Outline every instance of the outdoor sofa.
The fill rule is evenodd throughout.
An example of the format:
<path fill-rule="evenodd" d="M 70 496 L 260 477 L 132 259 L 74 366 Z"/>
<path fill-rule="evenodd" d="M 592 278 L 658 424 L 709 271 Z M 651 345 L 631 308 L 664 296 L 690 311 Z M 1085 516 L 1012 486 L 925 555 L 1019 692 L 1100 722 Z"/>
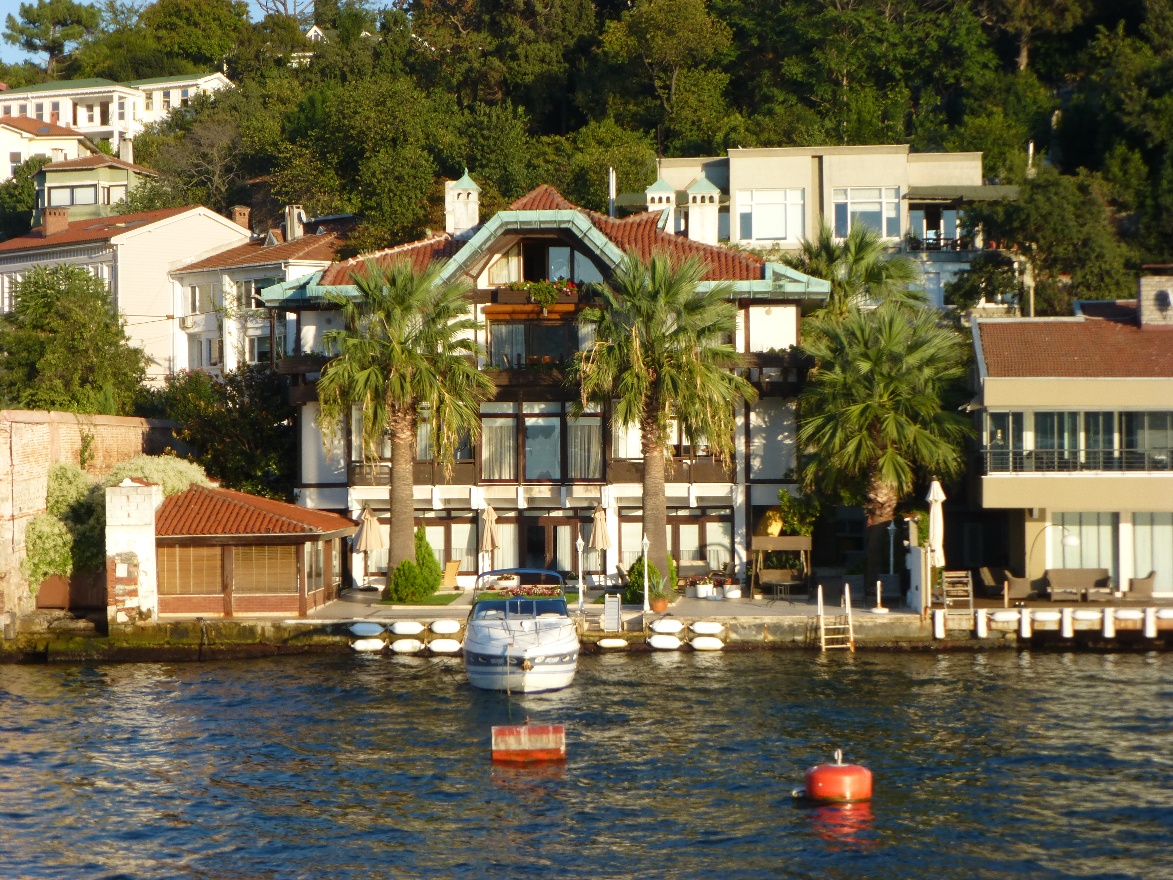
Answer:
<path fill-rule="evenodd" d="M 1134 599 L 1149 599 L 1153 597 L 1155 587 L 1156 575 L 1156 571 L 1150 571 L 1149 576 L 1142 578 L 1129 578 L 1129 590 L 1127 594 L 1127 598 Z"/>
<path fill-rule="evenodd" d="M 1112 580 L 1109 571 L 1103 568 L 1073 568 L 1069 569 L 1048 569 L 1044 574 L 1048 595 L 1051 601 L 1079 601 L 1084 598 L 1091 599 L 1106 599 L 1111 597 L 1113 590 Z"/>

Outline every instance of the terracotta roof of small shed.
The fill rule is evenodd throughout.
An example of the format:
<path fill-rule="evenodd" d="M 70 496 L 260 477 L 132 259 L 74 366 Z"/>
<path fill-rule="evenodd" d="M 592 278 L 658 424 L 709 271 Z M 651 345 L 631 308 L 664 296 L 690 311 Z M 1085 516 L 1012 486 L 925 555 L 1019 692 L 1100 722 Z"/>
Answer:
<path fill-rule="evenodd" d="M 353 535 L 358 525 L 338 514 L 310 509 L 233 490 L 193 485 L 186 490 L 166 498 L 156 513 L 156 537 L 221 536 L 284 534 L 301 534 L 310 535 L 343 531 Z"/>
<path fill-rule="evenodd" d="M 462 246 L 463 242 L 455 240 L 445 233 L 440 233 L 429 238 L 358 256 L 330 266 L 324 272 L 321 279 L 316 283 L 320 286 L 344 286 L 352 283 L 352 273 L 361 266 L 368 264 L 381 267 L 389 266 L 401 260 L 408 260 L 417 271 L 421 270 L 434 260 L 445 260 L 453 256 Z"/>
<path fill-rule="evenodd" d="M 194 210 L 199 206 L 186 206 L 130 214 L 71 221 L 63 231 L 47 237 L 42 234 L 42 227 L 37 227 L 25 235 L 0 242 L 0 252 L 7 252 L 97 241 L 107 241 L 123 233 Z"/>
<path fill-rule="evenodd" d="M 253 241 L 227 250 L 185 266 L 175 271 L 184 272 L 211 269 L 243 267 L 290 261 L 310 261 L 331 262 L 336 259 L 338 250 L 344 242 L 344 237 L 335 234 L 305 236 L 292 242 L 281 242 L 267 247 L 264 240 Z"/>
<path fill-rule="evenodd" d="M 1096 318 L 1072 319 L 982 320 L 978 323 L 982 352 L 987 376 L 993 378 L 1173 378 L 1173 331 L 1162 328 L 1143 328 L 1134 323 Z"/>

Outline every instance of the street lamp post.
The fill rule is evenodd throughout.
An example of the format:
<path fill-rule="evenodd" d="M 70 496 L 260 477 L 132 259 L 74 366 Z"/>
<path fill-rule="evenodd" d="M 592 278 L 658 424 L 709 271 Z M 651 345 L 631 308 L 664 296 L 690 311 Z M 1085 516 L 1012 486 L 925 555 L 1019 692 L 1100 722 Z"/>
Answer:
<path fill-rule="evenodd" d="M 643 611 L 645 615 L 650 612 L 649 592 L 648 583 L 648 572 L 647 553 L 650 542 L 645 532 L 641 541 L 643 566 Z"/>
<path fill-rule="evenodd" d="M 585 575 L 583 567 L 583 553 L 585 544 L 580 532 L 575 545 L 577 550 L 578 558 L 578 613 L 580 617 L 583 615 L 584 605 L 585 579 Z"/>
<path fill-rule="evenodd" d="M 1036 535 L 1032 542 L 1030 550 L 1027 558 L 1025 575 L 1029 580 L 1031 577 L 1031 564 L 1035 550 L 1039 540 L 1045 532 L 1059 524 L 1053 523 L 1047 523 Z M 1060 542 L 1063 547 L 1074 547 L 1079 546 L 1080 540 L 1078 536 L 1070 532 L 1066 526 L 1059 525 L 1063 532 L 1063 535 Z"/>

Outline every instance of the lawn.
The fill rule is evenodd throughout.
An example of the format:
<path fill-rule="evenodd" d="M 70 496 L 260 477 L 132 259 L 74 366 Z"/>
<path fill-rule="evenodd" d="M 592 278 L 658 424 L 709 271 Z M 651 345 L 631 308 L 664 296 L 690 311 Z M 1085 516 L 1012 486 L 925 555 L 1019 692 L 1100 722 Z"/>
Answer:
<path fill-rule="evenodd" d="M 381 599 L 378 604 L 389 605 L 430 606 L 445 606 L 450 604 L 463 594 L 458 592 L 454 593 L 446 592 L 444 593 L 436 593 L 422 600 L 414 602 L 409 602 L 393 601 L 389 599 Z"/>

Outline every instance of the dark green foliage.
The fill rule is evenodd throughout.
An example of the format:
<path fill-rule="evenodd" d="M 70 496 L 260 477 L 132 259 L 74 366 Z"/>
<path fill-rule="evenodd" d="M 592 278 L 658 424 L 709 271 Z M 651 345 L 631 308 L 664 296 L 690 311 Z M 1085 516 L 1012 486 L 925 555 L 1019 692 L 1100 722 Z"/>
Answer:
<path fill-rule="evenodd" d="M 392 602 L 406 604 L 422 600 L 432 592 L 427 589 L 425 577 L 419 565 L 411 559 L 404 559 L 393 571 L 391 581 L 387 589 L 386 599 Z"/>
<path fill-rule="evenodd" d="M 185 372 L 169 378 L 161 391 L 145 393 L 139 403 L 139 414 L 172 419 L 177 422 L 176 439 L 191 449 L 190 458 L 201 465 L 209 475 L 226 487 L 282 500 L 292 500 L 296 454 L 294 426 L 295 409 L 288 399 L 288 381 L 264 365 L 247 365 L 228 373 L 218 380 L 203 372 Z"/>
<path fill-rule="evenodd" d="M 6 18 L 5 41 L 32 53 L 45 53 L 47 57 L 46 71 L 51 78 L 55 73 L 58 60 L 66 53 L 67 49 L 96 28 L 99 22 L 99 13 L 95 7 L 69 0 L 39 0 L 35 3 L 21 3 L 19 19 L 10 13 Z"/>
<path fill-rule="evenodd" d="M 415 532 L 415 554 L 426 596 L 431 595 L 438 589 L 442 581 L 443 573 L 427 538 L 424 527 L 418 527 Z"/>
<path fill-rule="evenodd" d="M 945 290 L 945 302 L 964 311 L 974 307 L 984 298 L 987 304 L 1018 302 L 1021 290 L 1014 263 L 1010 256 L 1000 251 L 988 251 L 980 254 L 971 261 L 969 269 L 947 284 Z"/>
<path fill-rule="evenodd" d="M 33 268 L 14 287 L 14 309 L 0 318 L 0 400 L 4 405 L 35 409 L 53 409 L 84 413 L 124 415 L 131 413 L 138 388 L 145 375 L 146 355 L 128 344 L 122 321 L 115 315 L 105 283 L 80 266 L 63 265 Z"/>
<path fill-rule="evenodd" d="M 667 578 L 662 579 L 656 566 L 649 560 L 647 564 L 648 580 L 648 592 L 649 598 L 670 594 L 676 585 L 676 565 L 674 560 L 669 556 L 669 573 Z M 641 556 L 629 569 L 627 573 L 627 583 L 624 590 L 623 599 L 624 604 L 638 605 L 643 603 L 644 577 L 644 561 Z"/>
<path fill-rule="evenodd" d="M 26 234 L 31 228 L 33 212 L 36 205 L 36 195 L 35 176 L 50 159 L 44 156 L 31 158 L 19 166 L 12 177 L 0 184 L 0 233 L 5 238 L 17 237 Z"/>

